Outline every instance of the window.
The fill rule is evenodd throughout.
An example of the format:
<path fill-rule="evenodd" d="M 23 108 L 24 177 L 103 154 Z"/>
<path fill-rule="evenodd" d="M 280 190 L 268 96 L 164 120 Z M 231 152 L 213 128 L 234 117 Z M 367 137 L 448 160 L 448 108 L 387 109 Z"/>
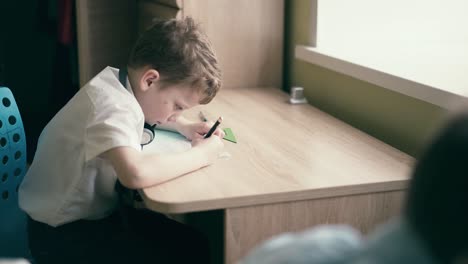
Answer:
<path fill-rule="evenodd" d="M 468 1 L 460 0 L 402 0 L 384 1 L 362 0 L 311 0 L 311 15 L 310 46 L 296 46 L 296 57 L 410 96 L 447 108 L 456 101 L 468 94 L 468 16 L 463 15 L 468 8 Z"/>

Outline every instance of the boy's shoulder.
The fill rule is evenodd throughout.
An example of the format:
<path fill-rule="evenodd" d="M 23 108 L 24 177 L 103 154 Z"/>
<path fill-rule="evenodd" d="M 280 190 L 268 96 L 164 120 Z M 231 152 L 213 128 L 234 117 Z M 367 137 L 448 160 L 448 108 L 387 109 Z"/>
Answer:
<path fill-rule="evenodd" d="M 79 90 L 77 95 L 69 102 L 70 106 L 67 108 L 73 112 L 78 111 L 86 115 L 85 112 L 92 113 L 99 116 L 103 115 L 108 116 L 113 115 L 130 114 L 129 118 L 135 119 L 137 120 L 144 119 L 144 114 L 138 102 L 132 93 L 123 86 L 121 84 L 118 78 L 118 69 L 111 67 L 106 67 Z"/>
<path fill-rule="evenodd" d="M 118 79 L 118 69 L 108 66 L 105 68 L 91 79 L 89 82 L 84 85 L 81 89 L 89 93 L 95 92 L 95 94 L 100 93 L 109 93 L 116 92 L 119 94 L 125 92 L 125 88 L 121 85 Z"/>
<path fill-rule="evenodd" d="M 133 94 L 128 90 L 120 83 L 118 75 L 119 69 L 108 66 L 99 73 L 84 86 L 82 88 L 83 92 L 87 94 L 94 106 L 103 106 L 109 104 L 133 105 L 134 107 L 139 108 L 139 105 Z"/>

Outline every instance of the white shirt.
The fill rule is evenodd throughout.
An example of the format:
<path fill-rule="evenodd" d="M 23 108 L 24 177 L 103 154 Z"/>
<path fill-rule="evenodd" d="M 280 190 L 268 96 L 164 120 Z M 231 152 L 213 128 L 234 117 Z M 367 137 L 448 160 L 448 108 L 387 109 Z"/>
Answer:
<path fill-rule="evenodd" d="M 80 219 L 99 219 L 109 215 L 117 206 L 117 195 L 114 188 L 117 177 L 114 170 L 109 162 L 99 157 L 101 153 L 116 147 L 125 146 L 141 151 L 140 145 L 144 122 L 144 116 L 142 110 L 131 91 L 124 88 L 118 80 L 118 69 L 107 67 L 82 88 L 78 92 L 54 117 L 42 131 L 33 163 L 29 169 L 19 189 L 19 205 L 29 216 L 38 221 L 54 226 L 60 225 Z"/>

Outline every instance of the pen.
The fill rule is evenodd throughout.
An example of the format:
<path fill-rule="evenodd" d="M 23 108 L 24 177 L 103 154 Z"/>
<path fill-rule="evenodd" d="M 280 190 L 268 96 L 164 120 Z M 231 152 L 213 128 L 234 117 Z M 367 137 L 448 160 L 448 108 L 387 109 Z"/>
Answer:
<path fill-rule="evenodd" d="M 203 112 L 201 110 L 199 113 L 199 118 L 204 122 L 208 121 Z"/>
<path fill-rule="evenodd" d="M 221 123 L 222 119 L 222 117 L 219 117 L 218 119 L 211 128 L 208 132 L 204 137 L 205 138 L 209 138 L 213 133 L 219 125 Z"/>

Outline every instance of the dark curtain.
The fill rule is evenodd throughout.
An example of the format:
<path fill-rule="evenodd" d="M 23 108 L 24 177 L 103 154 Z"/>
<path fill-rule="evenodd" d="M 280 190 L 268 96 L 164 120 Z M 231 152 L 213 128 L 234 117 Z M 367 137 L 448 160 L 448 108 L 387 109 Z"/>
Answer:
<path fill-rule="evenodd" d="M 43 128 L 57 112 L 79 89 L 78 78 L 77 48 L 76 33 L 75 0 L 30 0 L 28 1 L 0 1 L 0 84 L 11 89 L 15 97 L 22 116 L 26 134 L 28 154 L 28 162 L 31 162 L 36 148 L 38 138 Z"/>

